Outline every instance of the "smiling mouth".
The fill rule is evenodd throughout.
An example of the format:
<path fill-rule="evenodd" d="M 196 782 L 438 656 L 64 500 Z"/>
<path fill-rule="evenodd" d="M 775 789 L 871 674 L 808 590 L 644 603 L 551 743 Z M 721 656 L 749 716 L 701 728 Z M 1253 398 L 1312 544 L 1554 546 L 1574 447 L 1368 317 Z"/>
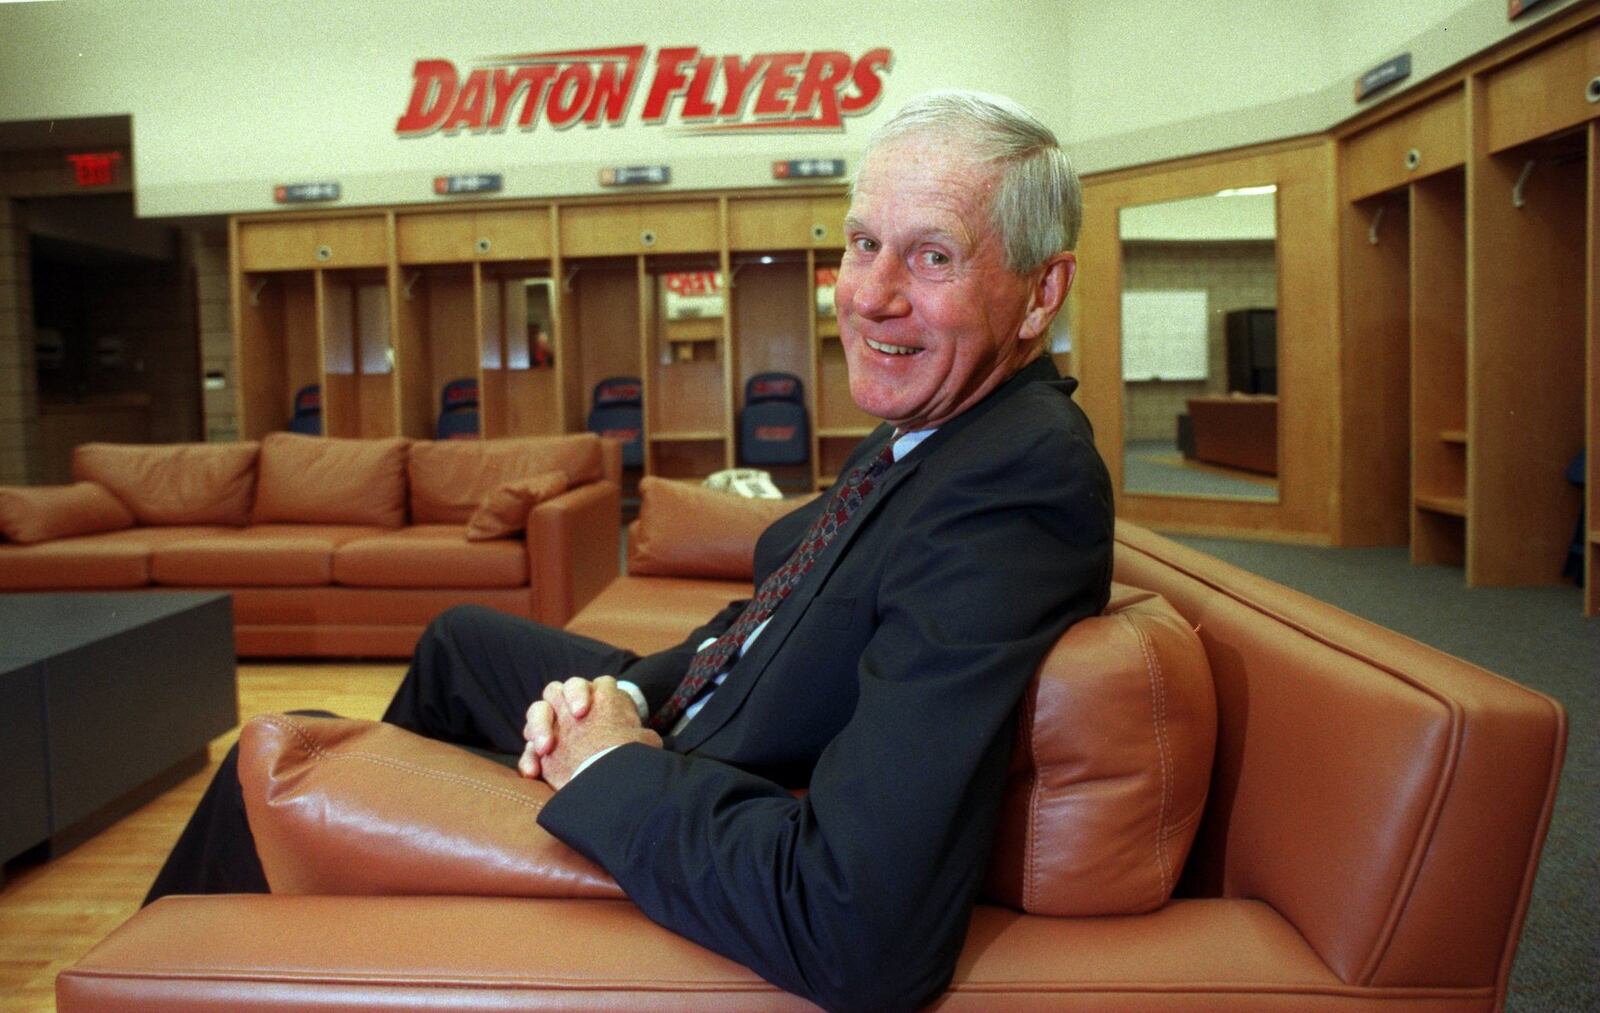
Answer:
<path fill-rule="evenodd" d="M 914 347 L 890 344 L 863 338 L 865 344 L 870 348 L 883 354 L 904 356 L 915 354 L 923 349 Z"/>

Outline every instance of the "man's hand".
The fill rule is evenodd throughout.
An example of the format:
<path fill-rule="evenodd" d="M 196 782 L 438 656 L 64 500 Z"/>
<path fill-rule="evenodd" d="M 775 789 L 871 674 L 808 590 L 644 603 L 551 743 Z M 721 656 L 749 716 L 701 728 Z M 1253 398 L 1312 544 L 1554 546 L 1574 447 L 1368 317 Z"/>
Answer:
<path fill-rule="evenodd" d="M 662 742 L 658 734 L 641 726 L 633 698 L 617 687 L 616 679 L 605 675 L 591 682 L 580 677 L 546 685 L 542 699 L 529 706 L 523 735 L 528 743 L 517 766 L 524 777 L 542 778 L 558 790 L 568 782 L 586 759 L 608 748 L 630 742 L 640 742 L 660 749 Z"/>

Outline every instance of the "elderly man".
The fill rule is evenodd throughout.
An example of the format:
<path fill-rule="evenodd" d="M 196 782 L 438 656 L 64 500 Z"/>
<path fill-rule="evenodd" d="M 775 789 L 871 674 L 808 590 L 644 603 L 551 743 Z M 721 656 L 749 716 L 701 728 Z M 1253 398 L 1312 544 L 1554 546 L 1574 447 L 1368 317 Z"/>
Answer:
<path fill-rule="evenodd" d="M 675 648 L 645 657 L 481 609 L 453 609 L 429 627 L 385 719 L 435 738 L 516 754 L 521 772 L 556 787 L 539 824 L 605 868 L 650 918 L 829 1008 L 914 1008 L 948 985 L 988 859 L 1019 699 L 1049 647 L 1070 623 L 1101 610 L 1108 596 L 1113 522 L 1108 481 L 1084 417 L 1044 352 L 1044 338 L 1073 281 L 1078 185 L 1052 134 L 1013 102 L 971 93 L 936 93 L 909 103 L 874 135 L 855 182 L 835 297 L 854 401 L 885 423 L 859 446 L 831 491 L 772 524 L 756 545 L 756 596 L 731 605 Z M 151 892 L 239 887 L 174 879 Z"/>

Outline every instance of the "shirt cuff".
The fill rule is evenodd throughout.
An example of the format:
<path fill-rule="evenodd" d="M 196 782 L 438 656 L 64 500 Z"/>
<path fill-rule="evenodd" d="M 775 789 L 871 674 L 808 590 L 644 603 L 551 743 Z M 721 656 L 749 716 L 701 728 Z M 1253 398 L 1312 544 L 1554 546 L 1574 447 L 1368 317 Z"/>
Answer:
<path fill-rule="evenodd" d="M 635 704 L 641 722 L 647 721 L 649 716 L 649 705 L 642 691 L 636 684 L 626 680 L 617 680 L 617 687 L 628 694 Z"/>
<path fill-rule="evenodd" d="M 577 778 L 597 760 L 619 747 L 618 745 L 614 745 L 598 752 L 585 759 L 574 772 L 568 783 Z"/>

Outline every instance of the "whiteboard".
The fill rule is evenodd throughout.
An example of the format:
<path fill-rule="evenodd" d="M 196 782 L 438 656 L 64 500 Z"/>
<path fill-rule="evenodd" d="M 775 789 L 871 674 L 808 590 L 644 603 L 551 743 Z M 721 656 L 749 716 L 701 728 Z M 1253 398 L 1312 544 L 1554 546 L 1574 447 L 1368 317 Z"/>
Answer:
<path fill-rule="evenodd" d="M 1202 380 L 1208 378 L 1208 299 L 1206 290 L 1175 290 L 1141 291 L 1124 291 L 1122 298 L 1122 352 L 1124 380 Z"/>

